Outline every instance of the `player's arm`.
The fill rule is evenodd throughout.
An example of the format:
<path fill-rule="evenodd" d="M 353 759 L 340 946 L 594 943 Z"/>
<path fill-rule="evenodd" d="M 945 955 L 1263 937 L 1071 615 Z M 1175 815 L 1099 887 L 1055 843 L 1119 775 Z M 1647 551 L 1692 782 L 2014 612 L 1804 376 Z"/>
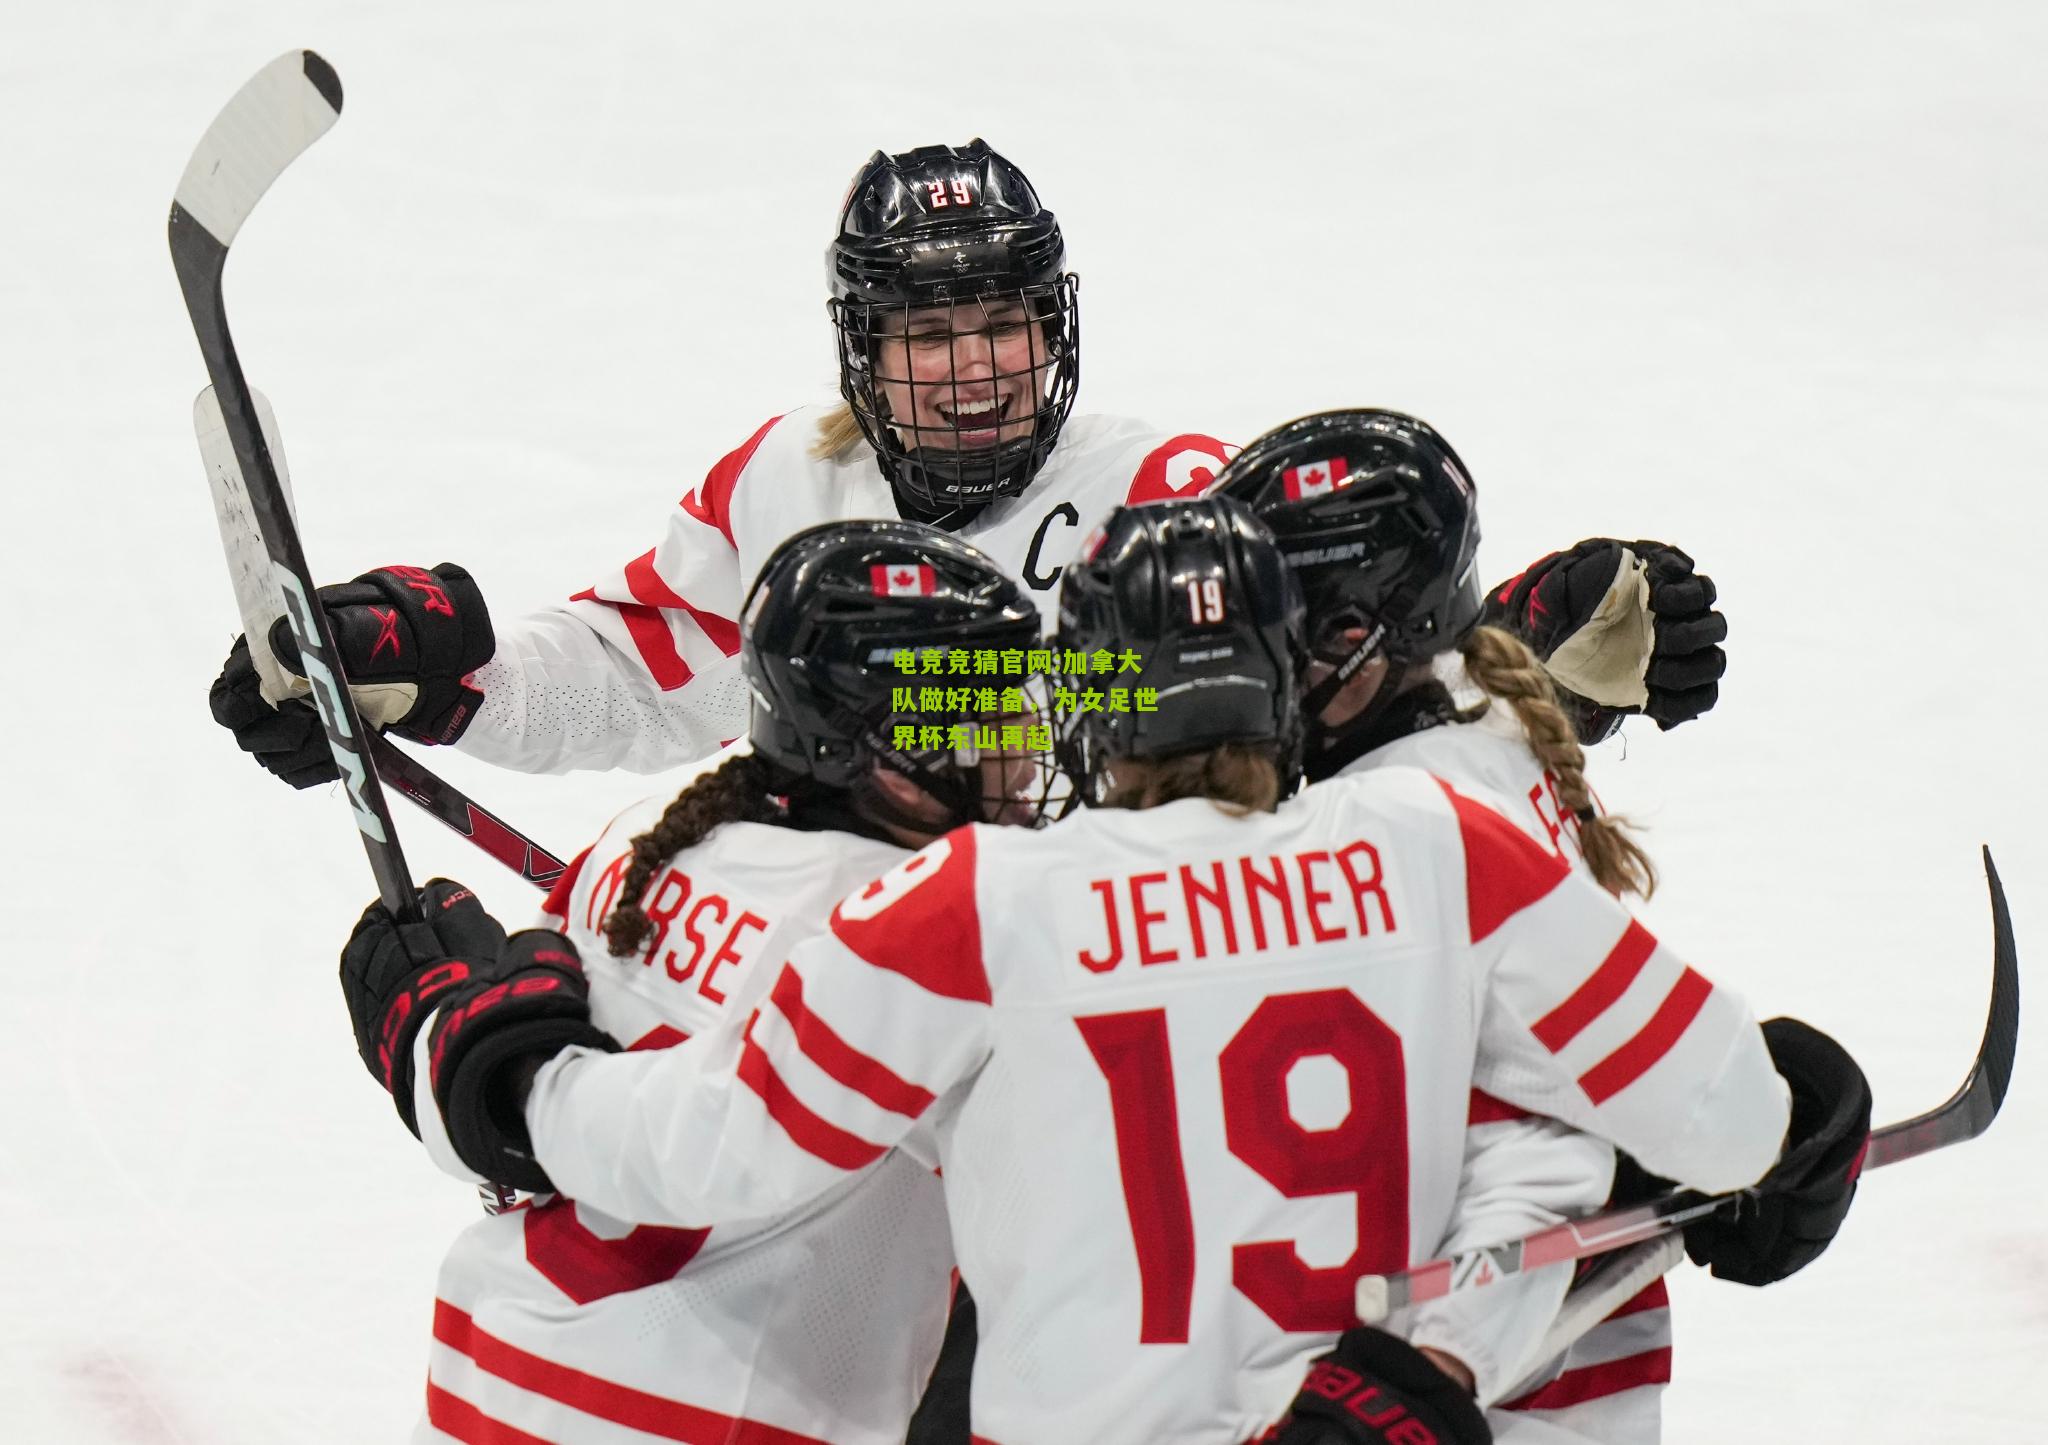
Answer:
<path fill-rule="evenodd" d="M 1699 716 L 1714 707 L 1727 660 L 1720 645 L 1728 633 L 1711 578 L 1696 572 L 1691 558 L 1678 548 L 1657 541 L 1591 538 L 1544 557 L 1488 592 L 1481 620 L 1518 634 L 1544 662 L 1585 744 L 1594 744 L 1613 734 L 1626 714 L 1644 713 L 1665 730 Z"/>
<path fill-rule="evenodd" d="M 421 742 L 456 745 L 497 765 L 535 773 L 606 767 L 652 772 L 698 759 L 745 729 L 745 692 L 737 672 L 737 613 L 743 585 L 729 517 L 733 494 L 768 426 L 723 460 L 671 515 L 661 543 L 554 608 L 494 625 L 476 582 L 459 566 L 381 568 L 343 586 L 320 589 L 341 660 L 368 722 Z M 331 780 L 336 776 L 317 715 L 303 700 L 266 701 L 245 643 L 238 643 L 209 695 L 213 714 L 265 768 L 299 788 Z M 280 661 L 295 663 L 287 635 L 279 641 Z"/>
<path fill-rule="evenodd" d="M 1790 1116 L 1787 1090 L 1746 1002 L 1687 965 L 1595 883 L 1540 847 L 1491 808 L 1437 781 L 1456 819 L 1465 916 L 1445 923 L 1469 939 L 1483 1003 L 1474 1085 L 1499 1099 L 1603 1137 L 1662 1176 L 1713 1194 L 1754 1184 L 1777 1159 Z"/>
<path fill-rule="evenodd" d="M 1433 1253 L 1439 1257 L 1521 1237 L 1567 1218 L 1594 1212 L 1606 1203 L 1615 1169 L 1611 1145 L 1551 1120 L 1537 1118 L 1475 1090 L 1456 1205 L 1448 1231 Z M 1418 1308 L 1404 1334 L 1412 1345 L 1439 1350 L 1462 1363 L 1473 1378 L 1474 1393 L 1482 1405 L 1494 1403 L 1525 1372 L 1570 1283 L 1570 1271 L 1532 1271 L 1489 1290 L 1455 1294 Z"/>
<path fill-rule="evenodd" d="M 521 1188 L 556 1188 L 607 1212 L 647 1222 L 702 1225 L 784 1209 L 825 1190 L 882 1157 L 946 1091 L 972 1074 L 986 1056 L 990 1004 L 973 901 L 973 841 L 970 829 L 934 844 L 839 905 L 826 932 L 799 946 L 759 1008 L 668 1050 L 607 1057 L 546 1047 L 522 1061 L 515 1046 L 495 1046 L 472 1068 L 464 1053 L 517 1021 L 514 989 L 480 1004 L 452 999 L 434 1027 L 434 1094 L 452 1140 L 471 1168 Z M 525 1105 L 510 1121 L 502 1104 L 508 1095 Z"/>
<path fill-rule="evenodd" d="M 501 628 L 496 654 L 473 678 L 481 697 L 475 722 L 460 740 L 461 749 L 499 766 L 535 773 L 617 768 L 640 772 L 657 772 L 705 757 L 746 728 L 746 693 L 738 672 L 738 613 L 742 590 L 737 553 L 716 520 L 706 522 L 686 505 L 671 515 L 662 543 L 557 606 L 518 618 Z"/>

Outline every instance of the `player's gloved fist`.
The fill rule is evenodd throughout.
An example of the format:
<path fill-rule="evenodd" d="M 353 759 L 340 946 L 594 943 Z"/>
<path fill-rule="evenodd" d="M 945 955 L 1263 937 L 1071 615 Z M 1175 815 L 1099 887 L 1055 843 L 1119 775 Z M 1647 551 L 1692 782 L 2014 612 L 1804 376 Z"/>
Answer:
<path fill-rule="evenodd" d="M 1761 1286 L 1791 1275 L 1820 1255 L 1834 1238 L 1852 1202 L 1869 1138 L 1872 1100 L 1867 1082 L 1855 1060 L 1833 1039 L 1799 1020 L 1779 1017 L 1761 1024 L 1774 1063 L 1791 1088 L 1791 1119 L 1785 1147 L 1779 1161 L 1734 1212 L 1701 1220 L 1686 1229 L 1687 1251 L 1695 1263 L 1708 1266 L 1717 1278 Z"/>
<path fill-rule="evenodd" d="M 413 1044 L 420 1027 L 445 992 L 493 965 L 505 941 L 504 930 L 464 885 L 437 877 L 420 893 L 421 921 L 398 923 L 379 901 L 364 910 L 340 957 L 340 980 L 361 1058 L 369 1072 L 391 1095 L 403 1122 L 417 1136 L 419 1132 L 414 1110 Z"/>
<path fill-rule="evenodd" d="M 267 770 L 297 789 L 333 781 L 339 776 L 320 718 L 309 701 L 289 698 L 275 708 L 261 695 L 260 679 L 251 658 L 246 638 L 238 638 L 208 696 L 214 721 L 232 731 L 239 746 Z"/>
<path fill-rule="evenodd" d="M 566 1047 L 581 1045 L 616 1052 L 617 1044 L 589 1020 L 587 981 L 572 943 L 560 934 L 538 929 L 521 931 L 506 940 L 491 968 L 479 971 L 442 1001 L 429 1040 L 430 1083 L 449 1141 L 462 1161 L 482 1175 L 514 1188 L 536 1192 L 552 1191 L 552 1183 L 534 1157 L 524 1119 L 525 1094 L 538 1067 Z"/>
<path fill-rule="evenodd" d="M 1407 1342 L 1377 1329 L 1359 1326 L 1343 1333 L 1332 1350 L 1312 1361 L 1309 1374 L 1288 1415 L 1259 1438 L 1258 1445 L 1465 1445 L 1491 1445 L 1493 1433 L 1471 1393 Z"/>
<path fill-rule="evenodd" d="M 444 563 L 430 570 L 408 566 L 380 567 L 347 583 L 318 589 L 340 663 L 364 722 L 421 742 L 443 745 L 457 740 L 470 722 L 483 696 L 465 680 L 491 659 L 495 649 L 494 633 L 481 593 L 465 568 Z M 269 641 L 279 661 L 292 672 L 304 674 L 299 652 L 286 618 L 272 625 Z"/>
<path fill-rule="evenodd" d="M 1508 629 L 1529 643 L 1563 691 L 1582 742 L 1590 745 L 1612 735 L 1624 715 L 1643 712 L 1665 730 L 1695 718 L 1714 707 L 1725 666 L 1726 619 L 1713 605 L 1717 596 L 1711 579 L 1696 572 L 1691 558 L 1681 550 L 1656 541 L 1592 538 L 1545 557 L 1488 593 L 1481 620 Z"/>

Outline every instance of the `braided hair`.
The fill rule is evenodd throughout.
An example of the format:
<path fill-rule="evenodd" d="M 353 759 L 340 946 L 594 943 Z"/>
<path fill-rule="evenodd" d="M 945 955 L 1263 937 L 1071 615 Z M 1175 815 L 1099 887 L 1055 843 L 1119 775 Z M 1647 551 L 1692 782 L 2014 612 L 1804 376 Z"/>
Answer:
<path fill-rule="evenodd" d="M 778 797 L 782 782 L 769 762 L 752 754 L 738 754 L 692 782 L 670 802 L 655 825 L 631 840 L 632 860 L 619 891 L 619 901 L 603 921 L 611 955 L 627 958 L 637 950 L 653 926 L 641 902 L 658 869 L 680 852 L 699 843 L 722 823 L 734 821 L 777 824 L 787 820 L 787 810 Z"/>
<path fill-rule="evenodd" d="M 1580 849 L 1595 879 L 1613 894 L 1632 893 L 1647 900 L 1656 889 L 1656 871 L 1646 851 L 1631 837 L 1624 819 L 1598 813 L 1584 774 L 1584 754 L 1570 720 L 1558 704 L 1551 679 L 1531 650 L 1512 634 L 1490 625 L 1473 629 L 1459 648 L 1467 677 L 1487 696 L 1456 715 L 1457 722 L 1477 721 L 1495 699 L 1507 703 L 1515 712 L 1529 746 L 1544 769 L 1556 779 L 1560 798 L 1577 820 Z"/>

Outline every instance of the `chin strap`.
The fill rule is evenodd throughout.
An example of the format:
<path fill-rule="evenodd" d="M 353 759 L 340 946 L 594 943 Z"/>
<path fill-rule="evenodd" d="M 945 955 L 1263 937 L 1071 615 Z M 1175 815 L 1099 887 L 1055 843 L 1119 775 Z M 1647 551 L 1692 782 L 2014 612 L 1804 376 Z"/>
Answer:
<path fill-rule="evenodd" d="M 1310 718 L 1318 717 L 1342 688 L 1355 678 L 1359 671 L 1380 652 L 1386 633 L 1384 623 L 1375 626 L 1334 669 L 1331 674 L 1311 688 L 1302 701 L 1303 716 Z M 1369 703 L 1367 712 L 1372 711 Z"/>

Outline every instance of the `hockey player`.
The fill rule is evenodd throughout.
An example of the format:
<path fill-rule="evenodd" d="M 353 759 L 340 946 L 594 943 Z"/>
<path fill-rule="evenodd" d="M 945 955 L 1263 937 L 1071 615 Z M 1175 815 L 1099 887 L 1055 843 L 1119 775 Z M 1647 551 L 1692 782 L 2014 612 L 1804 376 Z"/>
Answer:
<path fill-rule="evenodd" d="M 955 1249 L 983 1313 L 973 1395 L 976 1434 L 993 1441 L 1242 1441 L 1282 1411 L 1309 1361 L 1350 1325 L 1353 1282 L 1429 1255 L 1452 1222 L 1471 1087 L 1625 1146 L 1658 1171 L 1707 1191 L 1750 1185 L 1777 1159 L 1788 1121 L 1787 1090 L 1747 1009 L 1649 939 L 1612 897 L 1487 808 L 1417 769 L 1326 783 L 1278 807 L 1298 759 L 1299 594 L 1271 539 L 1237 504 L 1219 499 L 1122 510 L 1063 584 L 1060 647 L 1130 661 L 1131 709 L 1082 704 L 1061 746 L 1092 807 L 1051 830 L 957 829 L 840 903 L 826 932 L 799 946 L 760 1009 L 660 1055 L 604 1057 L 585 1050 L 584 986 L 562 940 L 545 964 L 516 951 L 442 1002 L 432 1028 L 426 1083 L 455 1150 L 480 1173 L 525 1175 L 626 1217 L 689 1226 L 760 1215 L 837 1187 L 928 1119 L 937 1137 Z M 1488 1439 L 1476 1406 L 1451 1375 L 1393 1335 L 1375 1336 L 1376 1389 L 1440 1440 Z"/>
<path fill-rule="evenodd" d="M 1224 470 L 1216 489 L 1247 504 L 1274 533 L 1305 593 L 1311 653 L 1306 757 L 1312 780 L 1396 765 L 1416 766 L 1491 800 L 1537 844 L 1587 872 L 1612 893 L 1648 896 L 1655 882 L 1651 862 L 1618 820 L 1599 812 L 1584 774 L 1584 755 L 1539 663 L 1521 640 L 1479 621 L 1483 608 L 1472 570 L 1480 533 L 1470 472 L 1438 433 L 1414 417 L 1381 410 L 1344 410 L 1299 418 L 1253 441 Z M 1539 1363 L 1527 1388 L 1507 1390 L 1507 1409 L 1529 1412 L 1581 1439 L 1639 1445 L 1658 1439 L 1658 1398 L 1671 1370 L 1668 1298 L 1659 1280 L 1554 1360 Z M 1781 1071 L 1823 1075 L 1843 1112 L 1833 1169 L 1775 1191 L 1772 1212 L 1796 1211 L 1799 1227 L 1770 1234 L 1754 1228 L 1740 1245 L 1719 1222 L 1696 1234 L 1693 1253 L 1721 1273 L 1788 1275 L 1825 1249 L 1854 1195 L 1854 1173 L 1841 1177 L 1868 1130 L 1869 1092 L 1853 1059 L 1824 1037 L 1787 1019 L 1763 1025 Z M 1481 1101 L 1503 1149 L 1567 1148 L 1538 1121 L 1511 1122 L 1496 1101 Z M 1495 590 L 1493 605 L 1513 604 L 1540 625 L 1549 612 L 1536 588 L 1558 559 L 1545 559 L 1533 575 Z M 1659 566 L 1675 593 L 1690 568 L 1650 544 L 1608 544 L 1629 558 L 1619 571 Z M 1457 660 L 1457 682 L 1479 694 L 1477 705 L 1460 709 L 1434 663 Z M 1333 478 L 1329 486 L 1303 489 L 1303 475 Z M 1604 1185 L 1576 1213 L 1607 1204 Z M 1606 731 L 1609 718 L 1587 715 L 1588 731 Z"/>
<path fill-rule="evenodd" d="M 656 545 L 562 605 L 508 624 L 489 616 L 480 590 L 462 567 L 384 568 L 323 592 L 340 657 L 370 724 L 528 772 L 612 767 L 654 772 L 703 757 L 746 729 L 736 618 L 742 590 L 778 541 L 807 526 L 840 518 L 894 516 L 931 522 L 978 546 L 1035 593 L 1054 588 L 1085 532 L 1113 506 L 1199 492 L 1212 481 L 1230 449 L 1202 433 L 1171 434 L 1128 418 L 1073 414 L 1079 376 L 1078 280 L 1068 269 L 1061 227 L 1020 170 L 981 142 L 870 157 L 848 192 L 826 260 L 842 401 L 800 408 L 766 422 L 679 503 Z M 303 701 L 270 708 L 242 643 L 212 688 L 212 712 L 265 767 L 301 788 L 336 776 L 317 718 Z M 1666 726 L 1712 706 L 1720 653 L 1701 654 L 1708 685 L 1664 699 L 1635 698 Z M 1626 647 L 1593 670 L 1627 707 L 1652 660 Z M 1604 592 L 1580 585 L 1569 592 L 1586 610 L 1550 620 L 1568 632 L 1591 620 Z M 297 653 L 281 628 L 273 645 L 289 666 Z M 1628 596 L 1644 626 L 1657 598 Z"/>
<path fill-rule="evenodd" d="M 1029 821 L 1046 799 L 1050 759 L 1022 748 L 981 754 L 893 746 L 895 667 L 869 665 L 875 648 L 1026 649 L 1040 645 L 1040 619 L 1028 596 L 979 552 L 935 530 L 900 521 L 812 527 L 772 553 L 748 611 L 741 659 L 757 699 L 749 751 L 731 755 L 670 800 L 650 799 L 617 817 L 550 895 L 544 923 L 586 960 L 594 1044 L 658 1049 L 757 1007 L 793 944 L 821 928 L 836 899 L 955 825 L 972 821 Z M 899 1152 L 790 1215 L 703 1230 L 634 1223 L 560 1196 L 475 1223 L 461 1234 L 439 1272 L 425 1413 L 416 1440 L 537 1440 L 572 1445 L 682 1439 L 901 1445 L 944 1329 L 953 1261 L 939 1184 L 929 1165 Z M 343 979 L 364 1061 L 445 1166 L 469 1175 L 443 1144 L 432 1107 L 414 1116 L 412 1040 L 435 997 L 468 971 L 457 959 L 495 961 L 501 948 L 541 961 L 559 941 L 552 931 L 504 936 L 465 888 L 440 880 L 424 891 L 427 922 L 398 928 L 373 904 L 343 954 Z M 959 714 L 914 713 L 919 726 L 1003 725 L 971 709 Z M 890 584 L 906 568 L 918 586 Z"/>

